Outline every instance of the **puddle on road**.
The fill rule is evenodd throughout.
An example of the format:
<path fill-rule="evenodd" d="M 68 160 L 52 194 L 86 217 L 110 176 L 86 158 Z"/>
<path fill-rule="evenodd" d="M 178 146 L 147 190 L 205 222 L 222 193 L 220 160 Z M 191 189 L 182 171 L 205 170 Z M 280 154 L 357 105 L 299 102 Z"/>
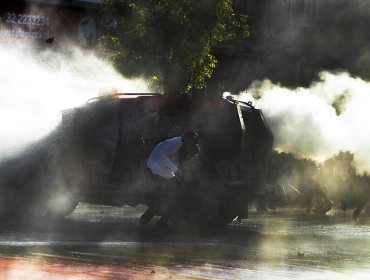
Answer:
<path fill-rule="evenodd" d="M 252 214 L 248 220 L 245 220 L 242 226 L 259 232 L 268 234 L 291 235 L 289 234 L 301 235 L 331 236 L 337 238 L 370 238 L 370 217 L 361 217 L 360 221 L 356 222 L 351 219 L 350 215 L 343 214 L 339 214 L 331 216 L 322 216 L 308 215 L 299 212 L 293 213 L 281 212 L 283 213 Z"/>
<path fill-rule="evenodd" d="M 359 224 L 353 223 L 349 216 L 341 215 L 330 217 L 322 217 L 303 215 L 299 213 L 269 213 L 263 215 L 252 213 L 249 220 L 243 220 L 241 225 L 234 224 L 224 232 L 201 235 L 185 236 L 183 232 L 169 234 L 160 239 L 126 240 L 123 233 L 106 239 L 93 239 L 94 235 L 85 234 L 78 240 L 72 240 L 65 236 L 61 239 L 40 240 L 19 236 L 17 240 L 0 235 L 0 278 L 5 275 L 15 275 L 20 278 L 2 278 L 6 279 L 25 279 L 24 275 L 31 274 L 38 277 L 26 279 L 98 279 L 183 279 L 295 279 L 366 279 L 370 279 L 370 219 L 364 216 Z M 88 217 L 96 220 L 101 219 L 102 211 L 97 209 Z M 131 209 L 131 219 L 138 216 Z M 114 212 L 113 219 L 118 219 L 118 214 Z M 110 208 L 103 211 L 117 211 Z"/>

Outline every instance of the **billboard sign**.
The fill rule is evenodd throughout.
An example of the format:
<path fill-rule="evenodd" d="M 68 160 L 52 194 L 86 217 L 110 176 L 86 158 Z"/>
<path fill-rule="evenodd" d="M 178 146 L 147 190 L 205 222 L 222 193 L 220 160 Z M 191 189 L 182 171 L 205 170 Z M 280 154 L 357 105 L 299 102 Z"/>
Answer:
<path fill-rule="evenodd" d="M 30 46 L 44 47 L 67 48 L 71 46 L 77 46 L 85 48 L 95 48 L 98 36 L 106 31 L 107 27 L 103 22 L 104 20 L 98 9 L 90 9 L 76 8 L 72 9 L 66 6 L 51 6 L 31 4 L 25 8 L 21 8 L 16 5 L 0 9 L 0 44 L 20 44 Z"/>

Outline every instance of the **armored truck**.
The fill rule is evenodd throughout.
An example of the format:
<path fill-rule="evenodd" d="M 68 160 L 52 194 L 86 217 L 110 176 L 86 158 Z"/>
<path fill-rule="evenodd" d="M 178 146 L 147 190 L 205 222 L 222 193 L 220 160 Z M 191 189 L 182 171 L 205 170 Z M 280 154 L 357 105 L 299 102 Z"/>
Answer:
<path fill-rule="evenodd" d="M 60 163 L 66 186 L 74 193 L 71 210 L 79 201 L 120 206 L 127 205 L 147 204 L 157 196 L 157 190 L 147 167 L 146 162 L 155 145 L 165 139 L 183 134 L 187 131 L 195 131 L 199 134 L 201 151 L 198 157 L 192 160 L 191 164 L 185 164 L 182 171 L 188 192 L 186 203 L 178 204 L 175 209 L 168 209 L 168 215 L 173 223 L 181 222 L 227 224 L 235 218 L 246 218 L 248 213 L 248 203 L 259 188 L 264 187 L 268 163 L 272 151 L 273 137 L 261 111 L 253 107 L 251 103 L 247 103 L 228 98 L 168 97 L 152 94 L 117 94 L 115 95 L 91 99 L 83 106 L 63 111 L 63 118 Z"/>
<path fill-rule="evenodd" d="M 81 106 L 64 110 L 62 114 L 62 123 L 48 139 L 32 148 L 33 152 L 40 155 L 27 157 L 31 160 L 16 160 L 5 165 L 8 176 L 3 176 L 1 183 L 2 201 L 6 204 L 1 204 L 1 215 L 14 216 L 13 205 L 18 205 L 16 212 L 23 217 L 32 215 L 37 217 L 47 214 L 51 217 L 65 216 L 72 212 L 79 202 L 119 206 L 150 205 L 154 200 L 166 206 L 166 201 L 161 201 L 158 193 L 158 189 L 146 164 L 150 153 L 157 144 L 165 139 L 181 135 L 188 131 L 197 131 L 200 139 L 200 154 L 183 166 L 182 175 L 187 191 L 183 203 L 169 204 L 158 215 L 166 215 L 172 223 L 184 223 L 225 225 L 237 218 L 248 218 L 248 204 L 265 184 L 269 158 L 272 152 L 273 136 L 261 111 L 253 107 L 251 103 L 243 102 L 230 98 L 182 97 L 170 97 L 154 94 L 116 94 L 91 99 Z M 14 176 L 10 176 L 10 166 L 20 166 Z"/>

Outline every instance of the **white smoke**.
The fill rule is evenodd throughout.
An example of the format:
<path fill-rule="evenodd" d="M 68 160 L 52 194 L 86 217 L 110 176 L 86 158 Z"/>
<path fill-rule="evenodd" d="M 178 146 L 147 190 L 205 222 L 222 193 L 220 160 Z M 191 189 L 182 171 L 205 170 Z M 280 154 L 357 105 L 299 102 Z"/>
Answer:
<path fill-rule="evenodd" d="M 323 160 L 341 151 L 349 151 L 354 153 L 357 167 L 360 172 L 366 171 L 370 173 L 370 130 L 368 126 L 370 118 L 370 83 L 358 78 L 353 77 L 344 72 L 336 73 L 322 72 L 319 76 L 319 80 L 313 83 L 307 88 L 284 88 L 267 80 L 254 82 L 245 92 L 240 93 L 239 100 L 250 101 L 262 110 L 268 122 L 275 137 L 275 148 L 280 151 L 293 153 L 301 157 L 305 157 L 317 160 Z"/>
<path fill-rule="evenodd" d="M 62 51 L 50 50 L 35 50 L 12 47 L 0 47 L 0 59 L 1 63 L 0 74 L 0 159 L 13 153 L 40 139 L 49 133 L 61 122 L 61 110 L 80 105 L 92 97 L 100 95 L 102 91 L 113 90 L 123 92 L 149 92 L 146 84 L 141 80 L 128 80 L 117 73 L 113 67 L 92 53 L 84 52 L 77 50 Z"/>

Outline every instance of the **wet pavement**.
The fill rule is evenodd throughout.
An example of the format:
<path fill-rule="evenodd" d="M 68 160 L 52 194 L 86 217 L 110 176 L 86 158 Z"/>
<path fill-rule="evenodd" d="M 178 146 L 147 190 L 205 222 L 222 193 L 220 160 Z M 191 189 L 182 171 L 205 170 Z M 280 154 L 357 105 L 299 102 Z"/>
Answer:
<path fill-rule="evenodd" d="M 185 229 L 177 230 L 160 227 L 153 223 L 145 227 L 136 225 L 139 216 L 146 208 L 112 207 L 81 204 L 65 221 L 42 228 L 24 228 L 20 227 L 0 230 L 0 279 L 167 279 L 293 279 L 298 277 L 304 279 L 370 279 L 370 217 L 364 217 L 357 223 L 352 221 L 350 212 L 339 212 L 326 216 L 315 216 L 288 209 L 261 214 L 252 212 L 249 219 L 243 220 L 241 224 L 234 223 L 222 230 L 199 231 L 195 229 Z"/>

